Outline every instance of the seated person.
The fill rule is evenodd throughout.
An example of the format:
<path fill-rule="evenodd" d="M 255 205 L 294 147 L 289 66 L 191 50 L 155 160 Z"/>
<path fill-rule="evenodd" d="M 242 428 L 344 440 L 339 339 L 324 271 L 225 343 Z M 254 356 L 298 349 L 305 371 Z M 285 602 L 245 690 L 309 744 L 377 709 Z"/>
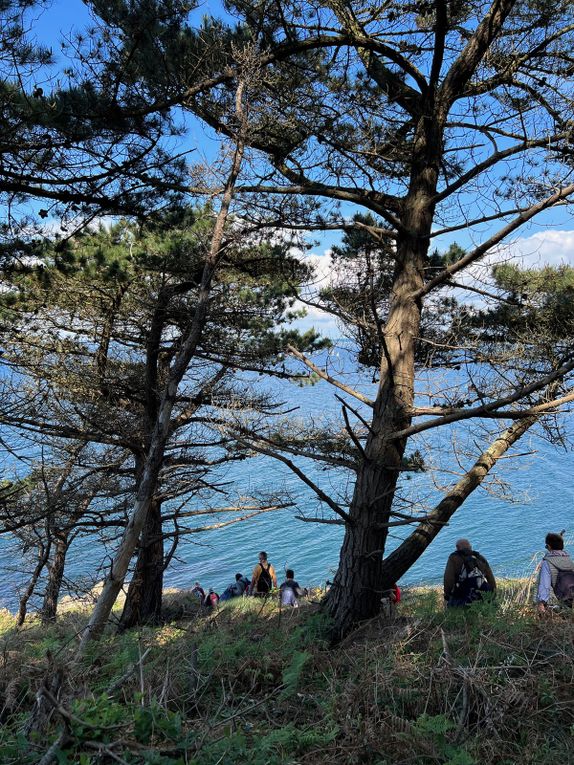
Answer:
<path fill-rule="evenodd" d="M 488 562 L 480 553 L 472 549 L 471 543 L 466 539 L 461 539 L 456 542 L 456 550 L 449 556 L 444 575 L 444 598 L 448 607 L 460 607 L 469 605 L 474 601 L 482 599 L 482 594 L 486 592 L 496 592 L 496 581 Z"/>
<path fill-rule="evenodd" d="M 280 586 L 280 601 L 282 606 L 298 607 L 298 602 L 297 598 L 302 597 L 307 595 L 307 589 L 301 588 L 297 581 L 294 580 L 294 571 L 291 569 L 286 569 L 286 579 Z"/>
<path fill-rule="evenodd" d="M 191 593 L 199 599 L 202 605 L 205 598 L 206 594 L 204 590 L 198 581 L 196 581 L 193 588 L 191 589 Z"/>
<path fill-rule="evenodd" d="M 220 598 L 217 592 L 210 588 L 202 604 L 205 608 L 216 609 L 219 603 Z"/>
<path fill-rule="evenodd" d="M 240 597 L 245 593 L 250 584 L 250 581 L 240 573 L 236 573 L 234 582 L 228 586 L 221 596 L 220 600 L 225 601 L 235 597 Z"/>

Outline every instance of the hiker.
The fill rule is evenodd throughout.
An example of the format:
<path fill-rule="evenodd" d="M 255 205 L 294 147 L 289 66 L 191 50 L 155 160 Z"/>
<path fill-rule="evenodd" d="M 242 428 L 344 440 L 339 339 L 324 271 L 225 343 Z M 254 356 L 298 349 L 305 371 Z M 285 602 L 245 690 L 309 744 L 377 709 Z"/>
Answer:
<path fill-rule="evenodd" d="M 250 593 L 254 595 L 264 595 L 269 593 L 271 589 L 277 587 L 277 580 L 274 568 L 268 561 L 266 552 L 262 551 L 259 554 L 259 563 L 255 566 L 253 570 L 250 588 Z"/>
<path fill-rule="evenodd" d="M 205 597 L 202 605 L 207 608 L 216 609 L 219 603 L 220 598 L 217 592 L 216 592 L 210 587 L 209 591 Z"/>
<path fill-rule="evenodd" d="M 280 600 L 281 606 L 299 607 L 298 598 L 307 596 L 307 590 L 301 587 L 294 578 L 294 571 L 291 569 L 286 569 L 286 580 L 280 584 Z"/>
<path fill-rule="evenodd" d="M 240 573 L 235 573 L 235 581 L 227 587 L 220 597 L 220 601 L 225 601 L 235 597 L 239 597 L 243 595 L 251 583 L 247 578 Z"/>
<path fill-rule="evenodd" d="M 574 597 L 574 562 L 564 550 L 564 542 L 562 534 L 548 533 L 545 539 L 546 554 L 544 555 L 540 569 L 536 599 L 537 609 L 541 614 L 546 612 L 551 588 L 561 604 L 572 608 Z"/>
<path fill-rule="evenodd" d="M 494 592 L 496 588 L 496 580 L 486 559 L 478 552 L 473 550 L 470 542 L 466 539 L 459 539 L 456 543 L 456 550 L 449 556 L 444 575 L 444 598 L 448 607 L 458 607 L 470 605 L 474 601 L 481 600 L 483 592 Z"/>
<path fill-rule="evenodd" d="M 198 581 L 196 581 L 193 588 L 191 589 L 191 593 L 198 598 L 202 605 L 205 599 L 206 594 L 204 590 Z"/>

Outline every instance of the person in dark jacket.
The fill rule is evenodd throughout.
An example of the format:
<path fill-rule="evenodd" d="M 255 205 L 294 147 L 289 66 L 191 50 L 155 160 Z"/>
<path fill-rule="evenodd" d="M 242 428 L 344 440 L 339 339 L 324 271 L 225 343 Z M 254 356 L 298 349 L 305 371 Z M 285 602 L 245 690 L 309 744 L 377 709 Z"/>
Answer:
<path fill-rule="evenodd" d="M 470 542 L 466 539 L 459 539 L 456 543 L 456 550 L 448 558 L 444 576 L 444 598 L 448 607 L 465 606 L 482 598 L 482 592 L 496 592 L 496 580 L 486 559 L 478 552 L 473 550 Z"/>
<path fill-rule="evenodd" d="M 240 597 L 245 593 L 250 584 L 250 580 L 240 573 L 235 574 L 235 582 L 234 582 L 228 586 L 221 596 L 220 600 L 225 601 L 235 597 Z"/>

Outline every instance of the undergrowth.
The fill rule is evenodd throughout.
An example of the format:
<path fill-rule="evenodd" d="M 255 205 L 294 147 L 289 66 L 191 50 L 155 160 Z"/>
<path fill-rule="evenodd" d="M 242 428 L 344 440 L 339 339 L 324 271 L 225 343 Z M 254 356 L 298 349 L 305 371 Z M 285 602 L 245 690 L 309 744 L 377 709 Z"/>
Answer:
<path fill-rule="evenodd" d="M 247 599 L 232 601 L 208 616 L 187 607 L 179 618 L 161 627 L 136 630 L 120 636 L 109 634 L 92 647 L 80 665 L 71 661 L 86 614 L 68 609 L 56 624 L 46 629 L 32 620 L 18 630 L 8 612 L 0 613 L 0 762 L 5 763 L 78 763 L 82 765 L 125 763 L 216 765 L 262 765 L 336 763 L 471 765 L 488 764 L 553 765 L 570 762 L 574 730 L 574 708 L 571 691 L 574 674 L 574 623 L 571 612 L 540 621 L 527 603 L 521 583 L 507 584 L 496 601 L 477 604 L 467 610 L 442 610 L 438 590 L 424 587 L 407 591 L 394 618 L 380 618 L 363 625 L 334 649 L 326 641 L 329 626 L 315 604 L 281 612 L 274 600 Z"/>

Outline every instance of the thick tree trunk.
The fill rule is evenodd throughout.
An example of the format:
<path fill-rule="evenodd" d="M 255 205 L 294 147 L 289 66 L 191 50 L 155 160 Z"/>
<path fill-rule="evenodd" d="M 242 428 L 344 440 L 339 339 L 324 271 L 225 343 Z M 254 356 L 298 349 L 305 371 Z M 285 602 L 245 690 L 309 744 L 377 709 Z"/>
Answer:
<path fill-rule="evenodd" d="M 334 639 L 342 638 L 358 621 L 375 616 L 379 611 L 383 589 L 382 560 L 397 481 L 406 445 L 405 439 L 394 439 L 391 434 L 408 426 L 414 395 L 414 350 L 420 322 L 420 305 L 408 298 L 422 283 L 423 252 L 410 252 L 402 269 L 398 269 L 395 280 L 394 295 L 385 332 L 386 347 L 381 369 L 381 382 L 375 403 L 370 432 L 365 447 L 365 456 L 359 470 L 353 497 L 349 511 L 350 521 L 347 525 L 337 573 L 325 603 L 325 607 L 334 620 Z M 413 262 L 421 266 L 413 268 Z"/>
<path fill-rule="evenodd" d="M 324 607 L 334 620 L 333 635 L 335 640 L 346 634 L 358 621 L 375 616 L 380 610 L 381 595 L 385 585 L 382 574 L 382 561 L 397 481 L 406 445 L 406 439 L 392 436 L 410 425 L 414 400 L 415 354 L 419 333 L 422 303 L 413 297 L 424 284 L 424 273 L 434 212 L 433 200 L 438 176 L 438 162 L 441 152 L 441 125 L 433 118 L 430 103 L 418 121 L 413 147 L 412 173 L 408 193 L 404 201 L 401 219 L 402 229 L 397 240 L 397 261 L 388 316 L 384 330 L 384 347 L 381 362 L 379 387 L 363 458 L 349 511 L 350 521 L 347 525 L 338 570 Z"/>
<path fill-rule="evenodd" d="M 141 538 L 139 552 L 134 572 L 129 586 L 126 600 L 119 625 L 119 632 L 137 625 L 159 623 L 161 616 L 164 561 L 161 503 L 154 499 L 149 508 Z"/>
<path fill-rule="evenodd" d="M 47 624 L 56 620 L 57 612 L 57 606 L 64 574 L 66 558 L 68 547 L 68 539 L 67 534 L 62 533 L 58 533 L 54 535 L 55 540 L 54 553 L 49 567 L 48 578 L 41 611 L 41 618 L 42 624 Z"/>

